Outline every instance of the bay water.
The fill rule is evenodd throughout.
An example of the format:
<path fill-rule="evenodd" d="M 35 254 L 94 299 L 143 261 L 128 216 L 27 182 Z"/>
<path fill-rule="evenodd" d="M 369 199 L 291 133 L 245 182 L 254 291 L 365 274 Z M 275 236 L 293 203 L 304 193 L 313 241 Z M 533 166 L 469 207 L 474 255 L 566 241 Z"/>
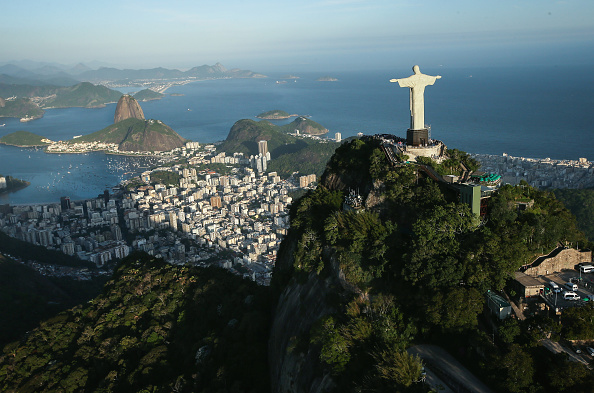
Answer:
<path fill-rule="evenodd" d="M 574 67 L 570 69 L 548 66 L 528 68 L 511 67 L 454 69 L 443 67 L 420 70 L 426 74 L 443 76 L 425 90 L 425 120 L 431 127 L 432 138 L 441 140 L 449 147 L 473 153 L 501 154 L 505 152 L 514 156 L 576 160 L 582 156 L 594 162 L 594 75 L 590 66 Z M 388 80 L 410 76 L 413 71 L 399 69 L 329 74 L 315 73 L 295 73 L 300 79 L 282 79 L 283 75 L 270 74 L 266 79 L 232 79 L 200 81 L 168 89 L 164 99 L 140 103 L 146 118 L 160 119 L 185 138 L 203 143 L 209 143 L 224 140 L 233 124 L 240 119 L 253 119 L 260 113 L 277 108 L 293 114 L 306 115 L 330 130 L 329 138 L 339 131 L 344 139 L 360 132 L 366 134 L 389 133 L 405 137 L 410 123 L 409 91 Z M 138 173 L 151 164 L 146 158 L 113 156 L 100 153 L 76 154 L 46 154 L 41 150 L 0 145 L 0 174 L 14 176 L 31 182 L 31 186 L 17 192 L 0 195 L 0 203 L 18 204 L 55 202 L 62 196 L 70 196 L 73 200 L 94 197 L 120 181 Z M 22 124 L 18 119 L 0 118 L 0 137 L 19 130 L 26 130 L 54 140 L 64 140 L 91 133 L 112 124 L 116 103 L 97 109 L 72 108 L 47 110 L 43 118 Z M 334 82 L 324 82 L 315 80 L 326 74 L 339 80 Z M 290 119 L 274 123 L 286 124 Z"/>

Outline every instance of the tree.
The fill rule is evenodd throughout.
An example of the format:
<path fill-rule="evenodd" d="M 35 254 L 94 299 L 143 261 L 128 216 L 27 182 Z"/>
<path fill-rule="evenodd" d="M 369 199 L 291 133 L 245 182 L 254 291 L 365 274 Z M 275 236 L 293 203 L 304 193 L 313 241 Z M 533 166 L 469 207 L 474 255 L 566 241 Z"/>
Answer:
<path fill-rule="evenodd" d="M 408 353 L 395 347 L 390 347 L 373 354 L 373 357 L 376 362 L 376 369 L 379 377 L 389 382 L 394 387 L 408 387 L 420 380 L 423 367 L 422 363 L 419 357 Z"/>
<path fill-rule="evenodd" d="M 561 393 L 566 392 L 579 393 L 583 392 L 584 393 L 592 391 L 591 380 L 592 375 L 586 366 L 578 362 L 571 361 L 561 354 L 561 355 L 555 357 L 554 361 L 549 362 L 548 369 L 546 376 L 549 384 L 555 391 Z"/>
<path fill-rule="evenodd" d="M 344 370 L 351 357 L 349 350 L 351 342 L 344 337 L 339 330 L 337 321 L 334 317 L 329 316 L 320 320 L 316 325 L 312 327 L 312 334 L 310 342 L 314 344 L 321 345 L 319 358 L 323 362 L 330 366 L 334 373 L 338 373 Z"/>
<path fill-rule="evenodd" d="M 588 304 L 582 307 L 574 307 L 564 310 L 562 318 L 562 333 L 565 338 L 570 339 L 590 340 L 594 339 L 594 304 L 590 301 Z"/>
<path fill-rule="evenodd" d="M 426 307 L 426 313 L 428 322 L 446 331 L 459 331 L 474 328 L 477 324 L 477 316 L 482 311 L 484 302 L 483 297 L 480 292 L 473 288 L 465 288 L 461 286 L 443 290 L 434 295 L 429 303 Z"/>
<path fill-rule="evenodd" d="M 500 360 L 500 369 L 502 372 L 501 384 L 510 392 L 525 392 L 529 386 L 533 383 L 534 369 L 533 360 L 529 353 L 525 352 L 520 345 L 512 344 L 508 352 L 503 355 Z"/>
<path fill-rule="evenodd" d="M 520 326 L 517 320 L 512 318 L 508 318 L 504 320 L 498 328 L 498 334 L 500 338 L 504 343 L 511 344 L 521 332 Z"/>

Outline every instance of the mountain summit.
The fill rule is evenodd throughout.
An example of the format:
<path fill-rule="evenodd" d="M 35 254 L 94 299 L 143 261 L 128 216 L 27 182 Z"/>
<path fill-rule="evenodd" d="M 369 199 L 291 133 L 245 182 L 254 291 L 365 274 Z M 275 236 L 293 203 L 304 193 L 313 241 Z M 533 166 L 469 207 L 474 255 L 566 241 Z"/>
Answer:
<path fill-rule="evenodd" d="M 119 100 L 115 111 L 114 118 L 114 124 L 126 119 L 133 118 L 141 120 L 145 119 L 142 109 L 138 103 L 135 98 L 129 95 L 123 95 Z"/>

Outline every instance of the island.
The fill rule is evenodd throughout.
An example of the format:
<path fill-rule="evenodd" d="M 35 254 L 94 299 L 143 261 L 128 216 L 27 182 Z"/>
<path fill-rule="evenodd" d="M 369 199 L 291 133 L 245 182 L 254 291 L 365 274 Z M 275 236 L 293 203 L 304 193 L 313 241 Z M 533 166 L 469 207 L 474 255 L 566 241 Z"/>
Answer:
<path fill-rule="evenodd" d="M 256 116 L 256 118 L 268 120 L 276 120 L 287 119 L 289 118 L 299 116 L 296 114 L 290 114 L 282 110 L 273 110 L 265 112 L 264 112 Z"/>
<path fill-rule="evenodd" d="M 317 79 L 316 80 L 316 81 L 329 82 L 333 82 L 338 81 L 338 79 L 333 77 L 328 76 L 324 76 Z"/>
<path fill-rule="evenodd" d="M 143 102 L 147 101 L 156 100 L 163 98 L 165 95 L 163 94 L 150 89 L 144 89 L 134 94 L 134 98 L 138 101 L 143 101 Z"/>
<path fill-rule="evenodd" d="M 295 76 L 290 74 L 286 75 L 285 75 L 280 78 L 283 79 L 297 79 L 301 78 L 299 76 Z"/>

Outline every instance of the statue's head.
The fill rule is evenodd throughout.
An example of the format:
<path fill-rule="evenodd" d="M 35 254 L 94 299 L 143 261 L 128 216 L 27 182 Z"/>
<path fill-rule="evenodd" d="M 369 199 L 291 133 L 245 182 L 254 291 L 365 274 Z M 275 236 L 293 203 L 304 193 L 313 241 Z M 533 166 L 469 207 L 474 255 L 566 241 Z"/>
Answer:
<path fill-rule="evenodd" d="M 420 69 L 418 65 L 415 65 L 414 64 L 413 69 L 414 74 L 418 74 L 422 73 L 420 71 Z"/>

